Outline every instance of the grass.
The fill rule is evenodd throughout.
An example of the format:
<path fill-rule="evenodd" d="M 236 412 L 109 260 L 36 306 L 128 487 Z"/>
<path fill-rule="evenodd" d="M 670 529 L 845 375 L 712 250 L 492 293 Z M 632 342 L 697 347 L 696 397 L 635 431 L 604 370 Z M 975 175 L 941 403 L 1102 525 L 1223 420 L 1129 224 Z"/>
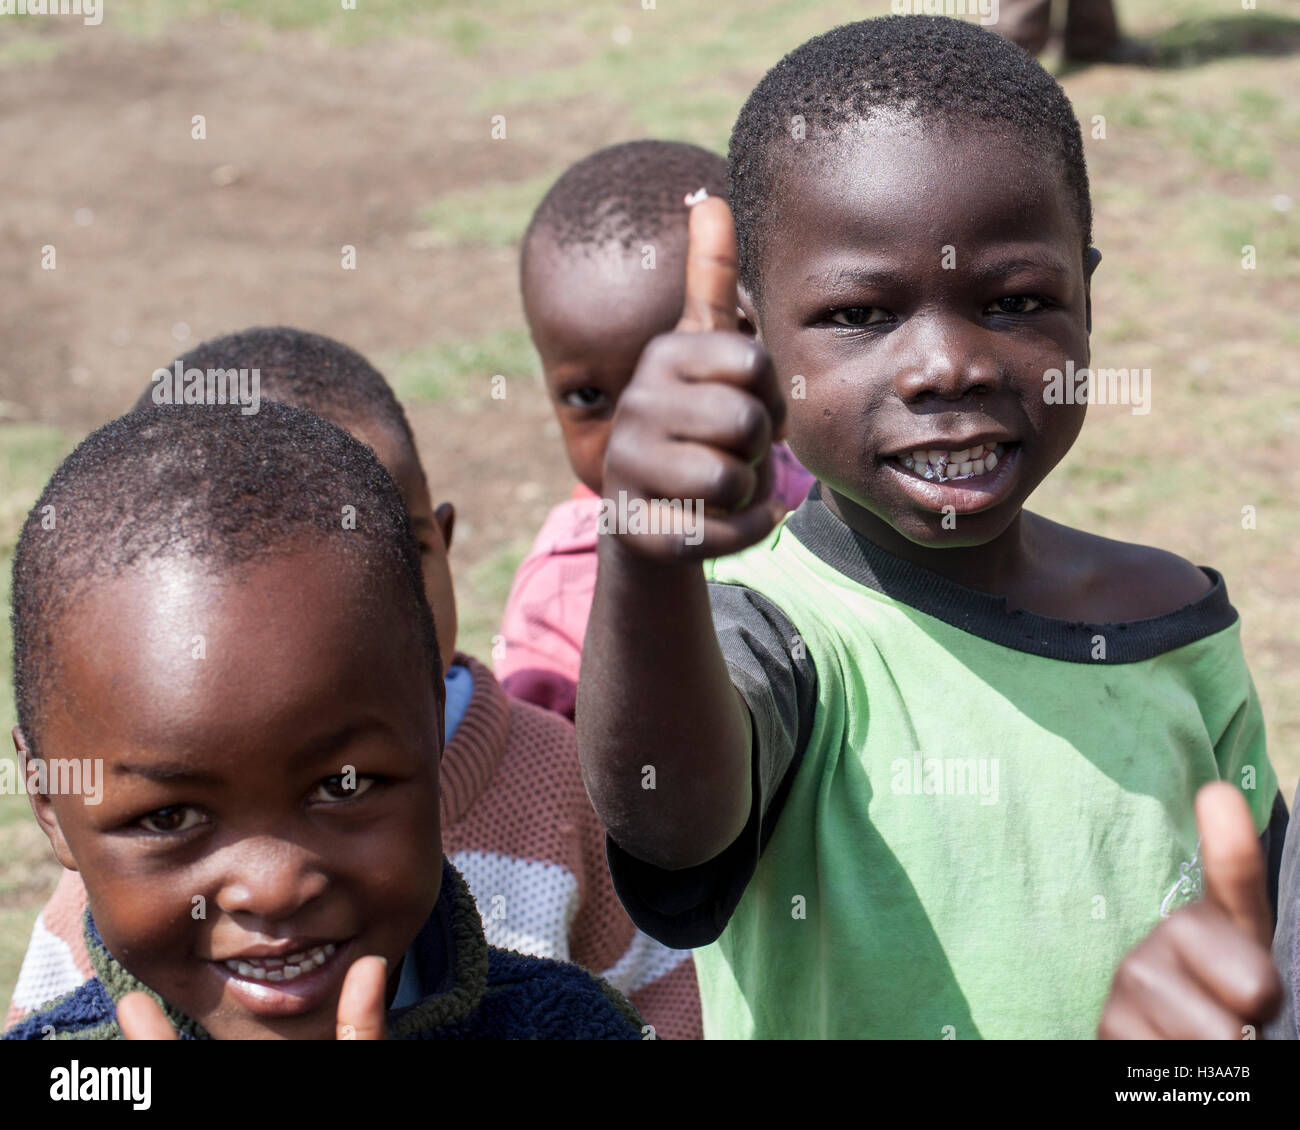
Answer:
<path fill-rule="evenodd" d="M 517 568 L 531 546 L 532 531 L 528 536 L 517 538 L 471 568 L 458 579 L 457 595 L 458 623 L 457 649 L 491 665 L 494 639 L 500 631 L 501 615 Z"/>
<path fill-rule="evenodd" d="M 556 170 L 555 174 L 445 194 L 436 199 L 420 217 L 427 225 L 430 246 L 478 244 L 493 246 L 511 246 L 519 241 L 538 202 L 562 170 Z"/>
<path fill-rule="evenodd" d="M 392 355 L 381 364 L 400 399 L 412 401 L 451 401 L 492 397 L 493 378 L 498 375 L 507 377 L 506 389 L 526 379 L 535 380 L 537 361 L 528 334 L 522 329 L 506 329 L 481 338 L 455 340 Z"/>

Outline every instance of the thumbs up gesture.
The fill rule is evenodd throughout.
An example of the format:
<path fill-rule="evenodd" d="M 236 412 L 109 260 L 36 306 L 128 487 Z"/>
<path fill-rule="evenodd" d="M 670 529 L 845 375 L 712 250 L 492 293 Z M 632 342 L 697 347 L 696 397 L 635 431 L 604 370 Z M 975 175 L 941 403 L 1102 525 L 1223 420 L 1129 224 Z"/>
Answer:
<path fill-rule="evenodd" d="M 1281 984 L 1270 954 L 1274 925 L 1266 890 L 1264 860 L 1249 808 L 1238 790 L 1224 781 L 1202 787 L 1196 799 L 1197 822 L 1201 836 L 1205 897 L 1171 915 L 1125 957 L 1118 968 L 1097 1031 L 1102 1039 L 1242 1039 L 1248 1026 L 1257 1028 L 1275 1014 L 1281 1002 Z"/>
<path fill-rule="evenodd" d="M 734 553 L 763 538 L 781 518 L 785 509 L 771 499 L 771 444 L 783 428 L 786 407 L 767 353 L 759 343 L 737 332 L 738 279 L 734 229 L 729 208 L 721 199 L 709 198 L 691 208 L 684 309 L 675 331 L 653 339 L 643 352 L 634 376 L 618 402 L 607 449 L 604 479 L 606 498 L 617 502 L 624 491 L 629 503 L 639 500 L 648 508 L 656 498 L 704 509 L 690 511 L 699 522 L 697 536 L 688 540 L 679 533 L 616 531 L 628 550 L 651 559 L 683 561 Z"/>

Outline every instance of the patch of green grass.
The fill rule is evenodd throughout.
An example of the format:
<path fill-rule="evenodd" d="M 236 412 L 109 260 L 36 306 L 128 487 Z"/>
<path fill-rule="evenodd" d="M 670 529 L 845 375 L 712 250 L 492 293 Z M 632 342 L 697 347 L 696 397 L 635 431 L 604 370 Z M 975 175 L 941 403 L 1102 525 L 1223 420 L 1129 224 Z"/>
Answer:
<path fill-rule="evenodd" d="M 495 246 L 509 246 L 519 241 L 537 204 L 562 170 L 555 173 L 525 180 L 486 185 L 475 189 L 447 193 L 437 198 L 420 216 L 428 226 L 431 242 L 441 246 L 476 244 Z"/>
<path fill-rule="evenodd" d="M 1180 3 L 1179 22 L 1162 28 L 1152 37 L 1163 66 L 1176 68 L 1198 66 L 1213 60 L 1244 55 L 1279 55 L 1288 53 L 1300 45 L 1300 19 L 1253 10 L 1245 10 L 1223 16 L 1221 7 L 1202 14 L 1191 12 Z"/>
<path fill-rule="evenodd" d="M 72 42 L 71 37 L 55 37 L 50 35 L 24 31 L 19 33 L 10 33 L 0 40 L 0 69 L 47 62 L 62 53 Z"/>
<path fill-rule="evenodd" d="M 1151 118 L 1148 113 L 1149 100 L 1145 92 L 1128 92 L 1109 95 L 1103 99 L 1102 112 L 1108 124 L 1114 124 L 1135 129 L 1142 129 L 1151 126 Z"/>
<path fill-rule="evenodd" d="M 1279 280 L 1293 275 L 1295 262 L 1300 256 L 1300 200 L 1281 212 L 1272 203 L 1267 189 L 1236 193 L 1204 189 L 1185 203 L 1175 221 L 1179 241 L 1190 247 L 1200 246 L 1212 262 L 1240 270 L 1243 279 L 1252 274 L 1262 278 Z M 1247 245 L 1255 248 L 1255 268 L 1243 269 L 1243 248 Z"/>
<path fill-rule="evenodd" d="M 507 329 L 479 338 L 449 341 L 395 355 L 382 366 L 400 400 L 436 401 L 472 397 L 491 398 L 493 389 L 492 378 L 498 375 L 506 377 L 506 388 L 521 380 L 535 380 L 539 368 L 528 333 L 517 329 Z"/>
<path fill-rule="evenodd" d="M 457 575 L 458 648 L 490 666 L 492 662 L 492 639 L 500 632 L 501 618 L 516 569 L 531 548 L 531 538 L 522 538 L 499 550 L 461 575 Z"/>

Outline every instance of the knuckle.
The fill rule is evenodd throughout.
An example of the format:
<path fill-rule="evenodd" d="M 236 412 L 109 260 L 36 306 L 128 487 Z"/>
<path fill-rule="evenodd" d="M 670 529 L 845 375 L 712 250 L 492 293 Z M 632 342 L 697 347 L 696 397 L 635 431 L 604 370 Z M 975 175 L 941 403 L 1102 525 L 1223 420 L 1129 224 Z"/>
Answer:
<path fill-rule="evenodd" d="M 729 509 L 735 506 L 745 498 L 751 486 L 746 481 L 745 473 L 747 469 L 729 460 L 714 458 L 710 463 L 705 475 L 707 497 L 716 505 Z"/>
<path fill-rule="evenodd" d="M 751 397 L 746 397 L 734 409 L 733 434 L 746 448 L 755 449 L 768 437 L 770 430 L 767 411 L 762 405 Z"/>
<path fill-rule="evenodd" d="M 687 335 L 677 332 L 660 333 L 652 338 L 643 349 L 637 370 L 638 374 L 642 372 L 653 374 L 672 368 L 680 356 Z M 634 380 L 625 391 L 624 396 L 635 386 Z"/>

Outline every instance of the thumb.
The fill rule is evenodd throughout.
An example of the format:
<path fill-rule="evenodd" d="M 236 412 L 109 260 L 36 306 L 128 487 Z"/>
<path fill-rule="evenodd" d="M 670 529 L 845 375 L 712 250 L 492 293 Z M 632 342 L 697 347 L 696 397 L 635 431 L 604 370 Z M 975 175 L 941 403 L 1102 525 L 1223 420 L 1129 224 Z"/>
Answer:
<path fill-rule="evenodd" d="M 337 1012 L 336 1038 L 342 1040 L 381 1040 L 386 1038 L 386 1012 L 385 1007 L 387 963 L 383 957 L 367 956 L 359 959 L 349 968 L 341 990 Z"/>
<path fill-rule="evenodd" d="M 737 330 L 738 278 L 737 256 L 734 226 L 729 207 L 721 198 L 709 197 L 690 208 L 685 295 L 682 315 L 677 326 L 678 332 L 733 331 Z"/>
<path fill-rule="evenodd" d="M 128 1040 L 178 1040 L 175 1029 L 155 1000 L 145 993 L 136 991 L 124 995 L 117 1005 L 117 1019 L 124 1038 Z"/>
<path fill-rule="evenodd" d="M 1264 861 L 1251 812 L 1241 793 L 1231 784 L 1221 781 L 1205 785 L 1196 797 L 1197 822 L 1201 837 L 1206 898 L 1223 910 L 1239 929 L 1256 939 L 1267 948 L 1271 946 L 1274 929 L 1272 914 L 1267 894 Z"/>

